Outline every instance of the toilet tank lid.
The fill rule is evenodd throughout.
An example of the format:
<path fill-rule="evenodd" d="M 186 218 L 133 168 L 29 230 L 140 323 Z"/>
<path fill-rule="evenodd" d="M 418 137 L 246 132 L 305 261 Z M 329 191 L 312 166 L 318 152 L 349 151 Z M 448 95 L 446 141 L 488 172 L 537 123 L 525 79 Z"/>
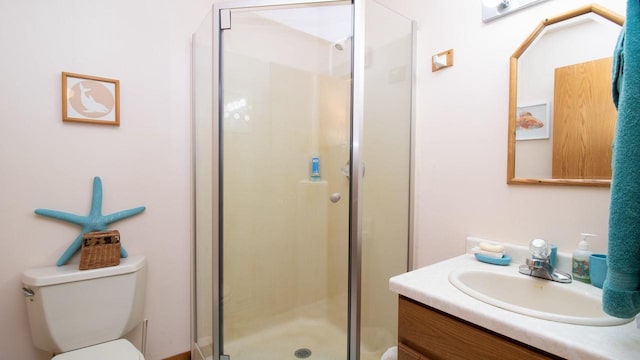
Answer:
<path fill-rule="evenodd" d="M 70 264 L 62 266 L 53 266 L 29 269 L 23 272 L 22 280 L 23 284 L 31 286 L 45 286 L 105 277 L 135 272 L 145 266 L 146 261 L 146 257 L 142 255 L 136 255 L 125 258 L 121 258 L 119 265 L 95 269 L 85 270 L 78 270 L 78 264 Z"/>

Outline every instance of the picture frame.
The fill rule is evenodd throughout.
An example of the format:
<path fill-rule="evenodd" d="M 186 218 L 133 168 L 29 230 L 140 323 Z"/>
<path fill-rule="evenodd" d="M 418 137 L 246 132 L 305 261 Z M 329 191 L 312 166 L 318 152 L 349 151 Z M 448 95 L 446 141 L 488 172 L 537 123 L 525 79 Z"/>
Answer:
<path fill-rule="evenodd" d="M 119 80 L 105 78 L 94 76 L 78 74 L 66 72 L 62 72 L 62 120 L 65 122 L 78 122 L 118 126 L 120 125 L 119 108 Z"/>
<path fill-rule="evenodd" d="M 515 123 L 516 121 L 516 140 L 532 140 L 549 139 L 550 135 L 551 120 L 549 111 L 550 107 L 549 102 L 542 102 L 523 106 L 517 106 Z"/>

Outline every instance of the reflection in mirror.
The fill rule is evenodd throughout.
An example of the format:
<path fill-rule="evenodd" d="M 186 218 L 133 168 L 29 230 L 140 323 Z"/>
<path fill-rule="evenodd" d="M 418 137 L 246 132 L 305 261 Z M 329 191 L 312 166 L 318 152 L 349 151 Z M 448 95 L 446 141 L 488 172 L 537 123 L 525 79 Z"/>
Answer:
<path fill-rule="evenodd" d="M 508 169 L 507 180 L 508 184 L 547 184 L 609 186 L 611 177 L 611 148 L 615 126 L 616 111 L 611 98 L 611 57 L 624 18 L 596 5 L 590 5 L 562 15 L 544 20 L 511 57 L 510 84 Z"/>

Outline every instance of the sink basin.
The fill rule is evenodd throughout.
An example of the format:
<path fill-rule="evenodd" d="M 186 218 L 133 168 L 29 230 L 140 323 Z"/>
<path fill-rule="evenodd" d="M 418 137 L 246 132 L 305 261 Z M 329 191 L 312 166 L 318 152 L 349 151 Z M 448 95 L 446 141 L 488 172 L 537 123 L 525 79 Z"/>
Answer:
<path fill-rule="evenodd" d="M 524 275 L 517 273 L 518 269 L 513 269 L 516 273 L 511 274 L 492 271 L 468 269 L 461 269 L 450 273 L 449 282 L 458 289 L 470 296 L 486 303 L 500 308 L 536 318 L 571 324 L 594 326 L 611 326 L 624 324 L 629 322 L 633 319 L 622 319 L 609 316 L 602 309 L 601 295 L 593 292 L 589 285 L 574 282 L 569 284 L 563 284 Z"/>

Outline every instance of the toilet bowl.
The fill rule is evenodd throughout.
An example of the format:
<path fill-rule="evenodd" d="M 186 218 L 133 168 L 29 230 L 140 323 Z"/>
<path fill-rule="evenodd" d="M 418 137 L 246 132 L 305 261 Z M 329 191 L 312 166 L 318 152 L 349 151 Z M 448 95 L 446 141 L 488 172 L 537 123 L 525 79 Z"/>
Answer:
<path fill-rule="evenodd" d="M 146 279 L 146 258 L 142 256 L 131 256 L 120 260 L 120 265 L 90 270 L 78 270 L 78 264 L 30 269 L 23 273 L 22 280 L 32 338 L 35 347 L 56 355 L 53 360 L 140 360 L 145 358 L 135 346 L 122 337 L 131 331 L 142 322 Z"/>

